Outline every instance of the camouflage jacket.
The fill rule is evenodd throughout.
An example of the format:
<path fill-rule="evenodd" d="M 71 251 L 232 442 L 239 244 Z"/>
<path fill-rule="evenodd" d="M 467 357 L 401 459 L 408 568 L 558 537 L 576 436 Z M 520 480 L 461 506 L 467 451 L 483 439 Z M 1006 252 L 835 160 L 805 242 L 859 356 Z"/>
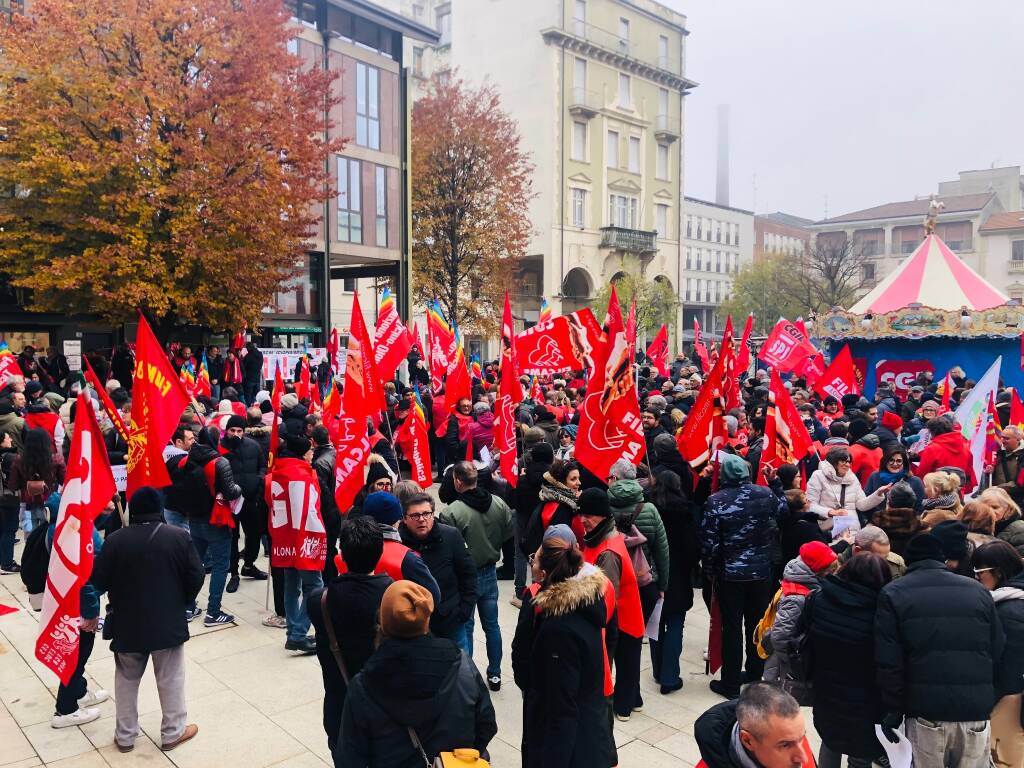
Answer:
<path fill-rule="evenodd" d="M 767 579 L 771 574 L 772 563 L 771 550 L 776 520 L 785 513 L 787 506 L 780 482 L 776 480 L 771 489 L 746 482 L 736 486 L 725 486 L 706 501 L 701 533 L 704 569 L 711 577 L 732 581 Z"/>

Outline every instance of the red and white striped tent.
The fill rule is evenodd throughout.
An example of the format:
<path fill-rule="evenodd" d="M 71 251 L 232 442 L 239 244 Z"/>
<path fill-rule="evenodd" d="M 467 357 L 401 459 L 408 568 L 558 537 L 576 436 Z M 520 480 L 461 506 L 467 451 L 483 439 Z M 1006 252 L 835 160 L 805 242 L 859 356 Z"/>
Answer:
<path fill-rule="evenodd" d="M 911 256 L 849 310 L 852 314 L 883 313 L 905 308 L 914 303 L 930 308 L 951 311 L 958 310 L 965 306 L 971 310 L 983 310 L 1007 304 L 1009 298 L 966 265 L 937 235 L 932 234 L 927 236 Z"/>

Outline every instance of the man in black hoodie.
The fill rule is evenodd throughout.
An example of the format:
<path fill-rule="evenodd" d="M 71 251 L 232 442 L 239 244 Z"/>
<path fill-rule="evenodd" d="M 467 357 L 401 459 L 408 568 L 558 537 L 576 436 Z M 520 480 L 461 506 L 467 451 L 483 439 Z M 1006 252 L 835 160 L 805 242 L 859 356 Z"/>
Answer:
<path fill-rule="evenodd" d="M 333 752 L 335 768 L 366 768 L 371 765 L 392 768 L 421 768 L 441 752 L 463 747 L 476 749 L 488 760 L 486 747 L 497 732 L 495 715 L 489 695 L 474 664 L 452 641 L 430 635 L 429 628 L 433 601 L 427 589 L 405 580 L 393 583 L 385 592 L 380 607 L 381 644 L 359 673 L 352 680 L 346 697 L 339 740 Z M 428 760 L 412 742 L 409 729 L 413 730 Z"/>
<path fill-rule="evenodd" d="M 265 476 L 267 472 L 267 458 L 256 441 L 245 435 L 246 419 L 233 413 L 227 420 L 221 443 L 235 479 L 241 489 L 244 500 L 238 523 L 232 531 L 230 562 L 230 577 L 226 590 L 230 593 L 237 591 L 239 584 L 238 560 L 241 554 L 244 562 L 241 572 L 241 576 L 264 581 L 268 576 L 255 565 L 262 537 L 266 532 L 267 515 L 265 505 L 262 501 Z M 239 551 L 240 528 L 244 528 L 245 536 L 244 550 Z"/>
<path fill-rule="evenodd" d="M 532 514 L 540 502 L 539 496 L 544 474 L 550 469 L 554 459 L 554 451 L 549 443 L 545 442 L 542 432 L 538 440 L 526 453 L 525 466 L 518 480 L 516 489 L 514 525 L 517 542 L 517 550 L 515 560 L 515 594 L 511 602 L 517 608 L 521 606 L 520 598 L 526 585 L 527 571 L 527 557 L 533 552 L 523 552 L 522 543 Z M 525 438 L 528 443 L 531 436 Z"/>
<path fill-rule="evenodd" d="M 485 634 L 488 660 L 487 681 L 491 691 L 500 690 L 502 648 L 498 617 L 498 586 L 495 565 L 502 553 L 502 544 L 512 536 L 512 521 L 511 510 L 501 499 L 478 487 L 478 472 L 473 462 L 461 461 L 454 465 L 452 474 L 457 497 L 441 515 L 441 520 L 457 529 L 465 541 L 476 569 L 476 604 Z M 465 632 L 461 646 L 471 659 L 473 655 L 474 618 L 471 611 L 465 625 Z"/>

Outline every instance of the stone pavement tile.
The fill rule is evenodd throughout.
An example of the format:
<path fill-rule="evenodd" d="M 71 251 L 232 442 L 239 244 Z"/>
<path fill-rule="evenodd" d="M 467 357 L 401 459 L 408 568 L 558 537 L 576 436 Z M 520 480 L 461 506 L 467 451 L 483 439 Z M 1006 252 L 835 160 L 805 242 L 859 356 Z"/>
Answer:
<path fill-rule="evenodd" d="M 194 661 L 202 664 L 256 648 L 275 644 L 275 639 L 279 644 L 279 650 L 284 654 L 285 633 L 277 630 L 281 634 L 276 635 L 261 631 L 246 623 L 212 629 L 200 625 L 189 630 L 194 634 L 186 644 L 186 656 Z M 194 624 L 202 621 L 198 618 Z"/>
<path fill-rule="evenodd" d="M 660 722 L 639 734 L 637 738 L 649 744 L 653 745 L 678 733 L 678 729 Z"/>
<path fill-rule="evenodd" d="M 640 740 L 635 740 L 618 750 L 619 756 L 619 768 L 691 768 L 695 765 L 695 761 L 685 760 L 651 746 Z"/>
<path fill-rule="evenodd" d="M 321 698 L 273 715 L 270 718 L 300 743 L 304 745 L 319 758 L 331 763 L 331 757 L 327 742 L 327 737 L 323 725 L 323 702 Z"/>
<path fill-rule="evenodd" d="M 518 746 L 513 746 L 508 743 L 499 735 L 494 738 L 488 746 L 489 761 L 491 765 L 496 767 L 503 766 L 516 766 L 522 763 Z M 521 743 L 517 741 L 517 745 Z"/>
<path fill-rule="evenodd" d="M 0 762 L 0 766 L 3 768 L 38 768 L 44 764 L 36 757 L 30 758 L 9 763 L 4 762 Z M 0 761 L 3 761 L 6 757 L 0 756 Z"/>
<path fill-rule="evenodd" d="M 234 691 L 224 691 L 190 703 L 188 721 L 199 725 L 199 732 L 196 737 L 166 754 L 178 768 L 222 768 L 226 763 L 247 768 L 262 768 L 302 754 L 308 750 Z M 146 735 L 157 743 L 160 739 L 160 714 L 154 712 L 139 718 Z"/>
<path fill-rule="evenodd" d="M 33 760 L 38 760 L 37 754 L 32 745 L 23 733 L 17 722 L 1 704 L 0 707 L 0 765 L 18 764 L 18 768 L 22 768 L 21 763 Z"/>
<path fill-rule="evenodd" d="M 84 754 L 78 755 L 47 763 L 45 768 L 110 768 L 99 752 L 93 751 Z"/>
<path fill-rule="evenodd" d="M 518 748 L 522 741 L 522 718 L 523 704 L 519 689 L 512 683 L 510 675 L 507 682 L 498 693 L 491 693 L 491 703 L 494 708 L 498 730 L 498 735 L 505 743 Z"/>
<path fill-rule="evenodd" d="M 32 669 L 13 645 L 3 636 L 3 624 L 0 622 L 0 691 L 2 691 L 5 685 L 15 680 L 35 677 Z"/>
<path fill-rule="evenodd" d="M 54 712 L 55 698 L 47 687 L 33 674 L 31 677 L 23 677 L 6 683 L 0 690 L 0 696 L 7 709 L 21 727 L 49 721 Z"/>
<path fill-rule="evenodd" d="M 331 760 L 325 761 L 309 752 L 299 755 L 274 764 L 268 768 L 328 768 L 334 764 Z"/>
<path fill-rule="evenodd" d="M 185 645 L 186 661 L 185 685 L 186 691 L 186 700 L 188 704 L 211 694 L 226 690 L 227 686 L 211 674 L 189 657 L 191 641 Z M 140 715 L 160 710 L 159 697 L 151 660 L 140 684 L 137 704 Z M 96 660 L 90 659 L 86 668 L 89 676 L 102 688 L 113 694 L 114 688 L 115 665 L 113 656 Z M 105 703 L 100 706 L 110 710 L 104 709 L 104 714 L 113 714 L 115 706 L 111 703 Z"/>
<path fill-rule="evenodd" d="M 692 735 L 688 732 L 679 731 L 667 738 L 657 742 L 653 745 L 659 749 L 685 761 L 695 764 L 700 761 L 700 753 L 696 742 Z"/>
<path fill-rule="evenodd" d="M 121 753 L 113 743 L 113 725 L 112 720 L 109 727 L 109 743 L 99 749 L 99 753 L 104 757 L 106 763 L 112 768 L 175 768 L 169 756 L 176 752 L 164 753 L 143 733 L 136 739 L 133 752 L 127 753 Z"/>
<path fill-rule="evenodd" d="M 79 756 L 94 751 L 94 747 L 78 727 L 72 727 L 57 729 L 52 728 L 48 718 L 47 721 L 23 728 L 23 732 L 40 758 L 45 763 L 51 763 L 66 758 Z"/>
<path fill-rule="evenodd" d="M 266 645 L 206 662 L 202 665 L 207 671 L 265 714 L 275 714 L 305 703 L 323 700 L 323 686 L 320 668 L 315 656 L 299 657 L 285 651 L 283 636 L 280 645 Z"/>

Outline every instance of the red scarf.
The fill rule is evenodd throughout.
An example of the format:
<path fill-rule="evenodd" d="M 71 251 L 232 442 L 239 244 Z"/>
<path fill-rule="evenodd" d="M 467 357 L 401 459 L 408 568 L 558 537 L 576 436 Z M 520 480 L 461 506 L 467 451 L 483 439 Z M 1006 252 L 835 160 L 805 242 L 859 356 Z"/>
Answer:
<path fill-rule="evenodd" d="M 326 533 L 320 510 L 319 485 L 313 468 L 301 459 L 279 457 L 275 459 L 273 471 L 266 476 L 265 498 L 269 509 L 269 528 L 272 545 L 271 566 L 317 571 L 322 570 L 326 559 Z"/>

